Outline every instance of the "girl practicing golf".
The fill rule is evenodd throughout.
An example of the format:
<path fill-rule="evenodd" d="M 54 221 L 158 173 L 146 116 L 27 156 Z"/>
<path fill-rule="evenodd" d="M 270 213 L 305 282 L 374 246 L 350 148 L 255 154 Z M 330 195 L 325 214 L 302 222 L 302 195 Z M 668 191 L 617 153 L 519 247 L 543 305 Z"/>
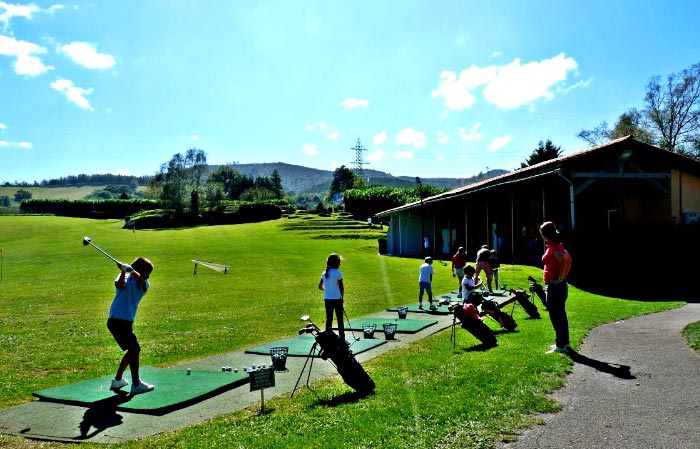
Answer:
<path fill-rule="evenodd" d="M 340 256 L 335 253 L 331 253 L 327 258 L 326 267 L 321 276 L 318 286 L 319 289 L 324 291 L 324 299 L 326 315 L 326 330 L 332 330 L 333 314 L 335 314 L 338 325 L 338 332 L 341 341 L 345 341 L 343 317 L 344 308 L 343 301 L 344 293 L 343 276 L 339 269 L 341 261 Z"/>
<path fill-rule="evenodd" d="M 129 265 L 117 262 L 117 266 L 121 271 L 115 281 L 116 293 L 109 310 L 107 327 L 122 350 L 126 351 L 121 360 L 115 377 L 111 382 L 111 390 L 118 390 L 128 385 L 128 381 L 122 377 L 128 365 L 132 376 L 131 395 L 152 391 L 154 386 L 142 381 L 139 376 L 139 364 L 140 346 L 136 336 L 133 331 L 133 324 L 140 301 L 147 292 L 150 285 L 149 280 L 150 275 L 153 270 L 153 265 L 147 258 L 139 257 Z"/>

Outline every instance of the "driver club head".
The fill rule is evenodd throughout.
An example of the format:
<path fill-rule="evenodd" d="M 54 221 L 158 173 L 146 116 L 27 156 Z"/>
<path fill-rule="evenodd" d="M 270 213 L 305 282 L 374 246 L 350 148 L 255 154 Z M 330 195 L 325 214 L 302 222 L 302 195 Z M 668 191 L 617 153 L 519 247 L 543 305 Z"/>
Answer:
<path fill-rule="evenodd" d="M 83 239 L 83 245 L 86 246 L 90 244 L 91 243 L 91 239 L 87 236 L 86 235 Z"/>

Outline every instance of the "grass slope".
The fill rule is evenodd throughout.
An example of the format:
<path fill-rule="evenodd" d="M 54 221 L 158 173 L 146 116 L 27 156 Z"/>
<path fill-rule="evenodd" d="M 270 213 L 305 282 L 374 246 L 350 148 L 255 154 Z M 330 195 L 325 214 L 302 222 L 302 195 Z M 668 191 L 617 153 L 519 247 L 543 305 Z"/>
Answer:
<path fill-rule="evenodd" d="M 113 281 L 118 272 L 113 263 L 93 249 L 81 244 L 84 235 L 117 258 L 128 261 L 141 254 L 155 262 L 151 289 L 141 305 L 135 328 L 143 347 L 143 365 L 163 365 L 230 351 L 295 334 L 300 314 L 322 317 L 323 306 L 317 284 L 328 253 L 337 251 L 343 258 L 348 313 L 352 318 L 416 300 L 418 260 L 377 255 L 377 231 L 347 220 L 332 221 L 306 216 L 255 224 L 155 231 L 124 231 L 121 222 L 51 217 L 0 217 L 0 247 L 4 250 L 0 303 L 0 406 L 8 406 L 29 400 L 32 391 L 112 373 L 121 355 L 105 327 L 106 314 L 114 292 Z M 395 351 L 364 364 L 377 384 L 377 393 L 358 400 L 337 377 L 322 382 L 311 392 L 302 389 L 293 399 L 279 397 L 268 402 L 273 412 L 259 417 L 256 410 L 247 410 L 142 441 L 121 444 L 117 447 L 229 447 L 252 448 L 360 447 L 365 448 L 490 447 L 516 433 L 519 427 L 533 423 L 532 413 L 557 410 L 545 394 L 562 385 L 572 363 L 567 357 L 543 354 L 554 338 L 548 319 L 528 320 L 519 307 L 514 315 L 519 324 L 518 332 L 500 335 L 498 347 L 485 352 L 471 350 L 476 340 L 459 328 L 457 348 L 453 349 L 447 330 L 405 350 Z M 592 295 L 571 287 L 568 307 L 573 345 L 577 346 L 590 329 L 602 323 L 666 309 L 679 303 L 637 302 Z M 526 275 L 542 276 L 532 267 L 503 266 L 500 280 L 512 287 L 527 287 Z M 437 261 L 434 282 L 436 294 L 457 288 L 448 264 Z M 192 258 L 232 265 L 231 273 L 224 275 L 200 266 L 194 277 Z M 0 444 L 10 447 L 52 447 L 60 444 L 33 442 L 16 437 L 0 436 Z"/>

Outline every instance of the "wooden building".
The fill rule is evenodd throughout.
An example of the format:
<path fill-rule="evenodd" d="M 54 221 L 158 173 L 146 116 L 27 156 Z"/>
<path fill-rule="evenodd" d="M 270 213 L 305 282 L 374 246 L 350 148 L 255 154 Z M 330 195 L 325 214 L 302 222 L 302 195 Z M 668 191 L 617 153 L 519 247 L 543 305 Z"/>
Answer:
<path fill-rule="evenodd" d="M 700 162 L 638 141 L 629 136 L 580 152 L 527 167 L 377 214 L 379 218 L 389 222 L 387 254 L 399 256 L 417 256 L 427 254 L 447 259 L 460 246 L 464 246 L 470 259 L 483 244 L 497 250 L 502 261 L 508 263 L 537 264 L 544 248 L 537 229 L 542 222 L 550 220 L 558 225 L 567 238 L 569 251 L 577 257 L 579 267 L 613 258 L 632 257 L 647 244 L 646 261 L 659 257 L 662 251 L 673 245 L 681 251 L 697 249 L 698 217 L 700 210 Z"/>

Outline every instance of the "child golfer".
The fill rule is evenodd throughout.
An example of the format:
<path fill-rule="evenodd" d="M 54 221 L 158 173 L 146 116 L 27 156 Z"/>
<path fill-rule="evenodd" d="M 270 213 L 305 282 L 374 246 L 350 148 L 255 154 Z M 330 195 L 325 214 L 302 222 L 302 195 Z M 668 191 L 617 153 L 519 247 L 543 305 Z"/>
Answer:
<path fill-rule="evenodd" d="M 419 309 L 423 309 L 423 298 L 424 292 L 427 293 L 430 306 L 430 310 L 434 310 L 433 302 L 432 281 L 434 271 L 434 267 L 432 266 L 433 260 L 430 256 L 424 258 L 424 263 L 420 266 L 419 271 Z"/>
<path fill-rule="evenodd" d="M 335 314 L 338 325 L 338 332 L 341 341 L 345 342 L 343 317 L 344 309 L 343 299 L 344 297 L 344 291 L 343 276 L 339 268 L 341 262 L 340 255 L 333 253 L 327 257 L 326 267 L 321 276 L 318 286 L 318 288 L 324 292 L 324 299 L 326 315 L 326 331 L 332 330 L 333 315 Z"/>
<path fill-rule="evenodd" d="M 110 387 L 114 391 L 126 386 L 130 383 L 123 377 L 124 371 L 130 367 L 132 381 L 131 390 L 132 395 L 152 391 L 154 386 L 142 381 L 139 376 L 139 364 L 140 346 L 136 336 L 133 331 L 133 325 L 140 301 L 147 292 L 150 285 L 149 278 L 154 266 L 148 259 L 140 257 L 132 262 L 131 266 L 117 262 L 120 273 L 115 281 L 116 293 L 109 310 L 107 327 L 122 350 L 126 351 L 122 358 Z"/>

